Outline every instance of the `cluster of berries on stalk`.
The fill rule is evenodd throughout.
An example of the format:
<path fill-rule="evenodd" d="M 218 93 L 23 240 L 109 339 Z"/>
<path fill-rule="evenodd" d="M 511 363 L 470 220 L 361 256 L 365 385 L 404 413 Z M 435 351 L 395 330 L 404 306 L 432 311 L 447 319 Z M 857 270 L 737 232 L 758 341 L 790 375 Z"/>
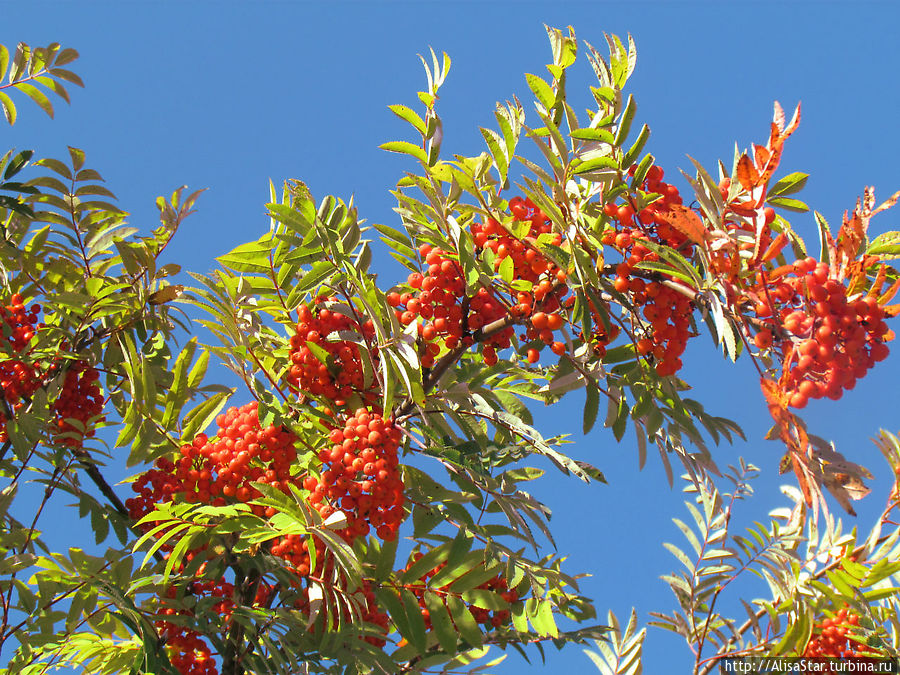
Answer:
<path fill-rule="evenodd" d="M 251 501 L 261 495 L 251 482 L 266 483 L 287 493 L 292 482 L 291 468 L 296 459 L 295 435 L 285 428 L 272 425 L 262 429 L 259 420 L 257 403 L 253 402 L 239 408 L 233 407 L 217 418 L 218 432 L 214 440 L 203 434 L 197 434 L 192 443 L 181 446 L 178 459 L 164 457 L 157 460 L 154 468 L 144 473 L 131 487 L 138 494 L 125 502 L 131 517 L 137 520 L 153 510 L 155 504 L 173 501 L 177 498 L 185 502 L 218 505 Z M 265 508 L 254 505 L 253 510 L 260 516 L 265 515 Z"/>
<path fill-rule="evenodd" d="M 886 358 L 889 350 L 885 342 L 893 338 L 893 333 L 887 328 L 883 309 L 874 295 L 849 296 L 847 286 L 830 276 L 828 264 L 807 258 L 769 272 L 758 271 L 750 296 L 754 301 L 753 308 L 761 326 L 754 336 L 755 345 L 761 349 L 773 348 L 780 354 L 784 369 L 781 384 L 793 408 L 804 408 L 810 399 L 829 398 L 837 401 L 844 390 L 852 389 L 875 363 Z"/>
<path fill-rule="evenodd" d="M 832 618 L 827 618 L 813 628 L 813 634 L 802 655 L 808 658 L 824 657 L 831 658 L 847 658 L 867 656 L 872 656 L 873 652 L 860 643 L 852 639 L 852 635 L 859 625 L 860 616 L 844 607 Z"/>
<path fill-rule="evenodd" d="M 193 615 L 192 610 L 167 606 L 167 602 L 176 599 L 178 594 L 176 586 L 170 586 L 161 599 L 157 614 L 163 617 L 155 621 L 154 625 L 163 641 L 171 664 L 183 675 L 218 675 L 218 670 L 211 649 L 199 632 L 168 619 L 169 617 Z M 207 598 L 216 600 L 212 606 L 213 615 L 218 616 L 222 627 L 226 626 L 230 620 L 234 609 L 234 585 L 222 579 L 201 581 L 196 580 L 189 583 L 185 592 L 199 600 Z M 256 607 L 266 605 L 271 595 L 271 587 L 262 581 L 258 586 L 252 605 Z"/>
<path fill-rule="evenodd" d="M 417 323 L 419 335 L 425 344 L 422 366 L 430 368 L 443 347 L 449 350 L 474 344 L 472 333 L 503 319 L 529 319 L 523 340 L 539 340 L 560 355 L 566 350 L 565 343 L 555 340 L 554 332 L 564 325 L 563 317 L 558 314 L 568 289 L 565 283 L 567 275 L 539 251 L 538 240 L 554 245 L 561 244 L 561 234 L 552 232 L 549 218 L 529 200 L 516 197 L 509 201 L 512 224 L 521 223 L 526 227 L 516 236 L 493 217 L 472 225 L 471 230 L 476 255 L 492 255 L 495 272 L 507 265 L 512 283 L 517 283 L 519 290 L 509 289 L 508 297 L 496 289 L 481 287 L 469 297 L 462 268 L 455 254 L 429 244 L 420 245 L 419 252 L 425 266 L 422 272 L 413 272 L 408 277 L 409 292 L 390 292 L 387 297 L 402 325 Z M 511 347 L 514 332 L 513 321 L 499 327 L 479 341 L 485 366 L 497 364 L 499 351 Z M 539 350 L 531 347 L 526 354 L 530 363 L 539 360 Z"/>
<path fill-rule="evenodd" d="M 678 372 L 682 366 L 681 358 L 690 335 L 692 306 L 690 297 L 673 287 L 679 283 L 661 272 L 659 279 L 648 281 L 633 274 L 641 262 L 659 262 L 659 256 L 646 243 L 659 244 L 678 250 L 688 258 L 694 246 L 684 234 L 671 224 L 673 208 L 682 206 L 682 199 L 676 187 L 663 181 L 664 173 L 660 167 L 654 166 L 649 169 L 641 186 L 644 191 L 660 194 L 660 198 L 637 212 L 630 203 L 618 205 L 612 202 L 605 204 L 604 211 L 613 225 L 601 238 L 602 244 L 614 247 L 622 253 L 624 261 L 615 266 L 614 291 L 627 297 L 629 301 L 644 317 L 643 325 L 633 325 L 637 353 L 642 356 L 652 356 L 656 371 L 661 376 L 672 375 Z M 601 321 L 594 321 L 595 333 L 591 340 L 597 353 L 603 354 L 607 345 L 618 335 L 618 329 L 608 330 Z"/>
<path fill-rule="evenodd" d="M 29 359 L 32 339 L 43 326 L 37 322 L 42 307 L 37 303 L 27 309 L 21 294 L 14 294 L 7 305 L 0 307 L 0 320 L 4 326 L 3 346 L 10 357 L 0 357 L 0 391 L 8 410 L 13 413 L 22 408 L 38 389 L 47 384 L 64 369 L 60 391 L 50 406 L 54 415 L 51 431 L 54 442 L 74 448 L 81 447 L 85 438 L 94 436 L 94 426 L 102 414 L 104 399 L 98 384 L 99 372 L 83 360 L 67 361 L 64 366 L 58 359 L 46 367 Z M 0 441 L 5 441 L 7 437 L 5 413 L 0 409 Z"/>
<path fill-rule="evenodd" d="M 332 401 L 339 408 L 353 395 L 358 394 L 368 401 L 373 399 L 373 382 L 367 382 L 362 358 L 376 359 L 378 354 L 363 355 L 359 342 L 369 341 L 374 335 L 374 327 L 371 320 L 360 321 L 342 312 L 334 296 L 319 296 L 312 307 L 303 304 L 298 310 L 298 321 L 290 341 L 290 369 L 286 378 L 290 388 Z M 340 337 L 349 333 L 356 341 Z M 322 351 L 327 356 L 324 363 L 321 358 Z"/>
<path fill-rule="evenodd" d="M 37 323 L 41 307 L 36 304 L 29 309 L 24 306 L 22 295 L 16 294 L 11 297 L 8 305 L 0 306 L 0 317 L 5 325 L 3 341 L 7 351 L 12 354 L 27 356 L 27 348 L 38 328 Z M 25 403 L 43 383 L 37 365 L 20 358 L 3 358 L 0 362 L 0 386 L 7 405 L 13 412 L 22 407 Z M 6 440 L 6 418 L 0 411 L 2 422 L 1 439 Z"/>
<path fill-rule="evenodd" d="M 291 474 L 297 460 L 296 435 L 281 426 L 261 427 L 256 401 L 238 408 L 234 406 L 217 418 L 218 433 L 212 438 L 202 433 L 181 448 L 177 459 L 161 458 L 131 486 L 136 495 L 125 502 L 131 517 L 136 520 L 151 512 L 157 503 L 176 501 L 217 505 L 249 502 L 261 496 L 253 482 L 265 483 L 288 494 L 291 484 L 309 490 L 309 502 L 325 519 L 340 508 L 347 517 L 347 526 L 339 532 L 348 543 L 369 533 L 370 527 L 384 540 L 394 539 L 403 516 L 403 486 L 398 467 L 399 429 L 376 412 L 364 407 L 349 415 L 343 427 L 331 430 L 328 446 L 318 454 L 325 468 L 320 477 L 307 474 Z M 327 555 L 323 542 L 315 537 L 287 535 L 274 539 L 269 552 L 289 562 L 299 580 L 314 573 L 329 576 L 334 572 L 334 560 Z M 168 637 L 173 663 L 184 674 L 214 675 L 217 671 L 210 650 L 198 632 L 163 621 L 159 627 Z M 226 622 L 231 610 L 231 585 L 223 580 L 193 583 L 191 591 L 195 596 L 204 594 L 222 598 L 217 612 Z M 379 611 L 370 590 L 365 600 L 367 621 L 386 629 L 388 618 Z M 275 515 L 275 509 L 253 504 L 250 509 L 261 518 Z M 315 546 L 316 569 L 312 571 L 309 547 Z M 365 638 L 373 644 L 383 645 L 385 639 L 371 636 Z M 189 552 L 189 557 L 205 554 L 201 550 Z M 167 543 L 161 549 L 167 555 L 171 548 Z M 170 608 L 167 613 L 184 613 Z"/>
<path fill-rule="evenodd" d="M 404 486 L 399 472 L 398 451 L 401 439 L 400 429 L 390 421 L 382 418 L 381 413 L 360 407 L 353 415 L 348 417 L 343 428 L 332 429 L 329 436 L 331 444 L 319 452 L 319 458 L 326 468 L 318 478 L 310 476 L 305 479 L 304 486 L 310 493 L 310 502 L 325 518 L 338 508 L 347 516 L 348 525 L 342 532 L 348 541 L 367 535 L 371 526 L 381 540 L 394 540 L 404 515 Z"/>

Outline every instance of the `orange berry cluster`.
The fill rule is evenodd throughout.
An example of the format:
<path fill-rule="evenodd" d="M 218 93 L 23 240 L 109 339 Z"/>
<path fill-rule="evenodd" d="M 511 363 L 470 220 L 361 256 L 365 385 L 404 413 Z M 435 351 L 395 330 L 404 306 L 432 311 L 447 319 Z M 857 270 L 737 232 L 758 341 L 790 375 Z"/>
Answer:
<path fill-rule="evenodd" d="M 288 485 L 294 481 L 291 475 L 291 466 L 296 459 L 295 435 L 283 428 L 271 425 L 263 429 L 259 422 L 257 402 L 252 402 L 239 408 L 233 407 L 217 417 L 218 433 L 214 440 L 201 433 L 196 436 L 191 444 L 182 445 L 178 459 L 161 458 L 156 461 L 155 468 L 144 473 L 131 487 L 138 496 L 125 501 L 131 517 L 136 520 L 150 512 L 156 503 L 171 501 L 176 495 L 188 503 L 209 503 L 215 505 L 251 501 L 260 495 L 250 482 L 267 483 L 285 492 L 289 491 Z M 261 516 L 266 513 L 263 507 L 255 506 L 254 511 Z"/>
<path fill-rule="evenodd" d="M 405 326 L 415 323 L 420 318 L 424 320 L 420 325 L 421 334 L 425 341 L 430 343 L 440 337 L 449 350 L 459 345 L 468 326 L 464 321 L 463 300 L 466 295 L 466 286 L 461 266 L 451 253 L 424 243 L 418 250 L 426 266 L 423 273 L 415 272 L 408 275 L 407 282 L 412 291 L 401 293 L 394 291 L 387 295 L 388 303 L 394 307 L 397 320 Z M 481 318 L 472 317 L 475 327 Z M 428 353 L 432 356 L 440 350 L 432 350 Z"/>
<path fill-rule="evenodd" d="M 435 589 L 428 586 L 429 580 L 445 567 L 447 563 L 441 563 L 421 577 L 420 581 L 407 587 L 413 594 L 419 603 L 423 619 L 428 630 L 432 629 L 430 613 L 425 604 L 424 595 L 426 590 L 436 590 L 440 592 L 452 593 L 448 584 Z M 467 603 L 468 608 L 475 620 L 488 628 L 496 628 L 508 624 L 511 614 L 508 609 L 500 610 L 490 610 L 472 605 Z M 517 602 L 520 598 L 517 590 L 508 588 L 502 575 L 489 579 L 475 588 L 490 591 L 498 594 L 507 602 L 511 604 Z M 423 557 L 423 553 L 415 553 L 411 559 L 404 571 L 409 569 L 414 563 Z"/>
<path fill-rule="evenodd" d="M 325 545 L 318 537 L 309 538 L 301 535 L 285 535 L 276 540 L 272 545 L 270 551 L 273 555 L 280 557 L 290 563 L 298 577 L 308 577 L 313 571 L 319 576 L 327 576 L 330 572 L 333 561 L 325 556 Z M 309 551 L 309 543 L 312 539 L 316 555 L 316 570 L 311 570 L 311 557 Z"/>
<path fill-rule="evenodd" d="M 298 322 L 290 342 L 290 358 L 291 366 L 286 378 L 291 388 L 331 400 L 338 406 L 343 406 L 348 398 L 355 393 L 370 398 L 361 358 L 360 344 L 336 336 L 340 333 L 351 332 L 363 339 L 371 339 L 374 335 L 374 326 L 370 319 L 361 323 L 329 305 L 338 303 L 335 297 L 319 296 L 312 307 L 304 305 L 298 309 Z M 324 363 L 308 344 L 312 343 L 328 353 L 328 362 Z"/>
<path fill-rule="evenodd" d="M 158 619 L 153 623 L 164 641 L 170 662 L 182 675 L 219 675 L 212 651 L 199 632 L 164 619 Z M 195 581 L 188 584 L 187 592 L 198 598 L 217 598 L 218 600 L 212 607 L 212 613 L 220 618 L 220 626 L 223 630 L 231 619 L 234 607 L 234 585 L 222 579 L 217 580 Z M 258 586 L 253 605 L 260 606 L 266 603 L 271 593 L 271 587 L 263 581 Z M 191 615 L 192 611 L 162 606 L 156 614 L 168 617 L 179 615 Z M 165 598 L 172 599 L 178 594 L 174 586 L 170 586 L 161 600 L 165 603 Z"/>
<path fill-rule="evenodd" d="M 810 257 L 770 273 L 760 272 L 755 276 L 757 284 L 752 293 L 755 314 L 768 326 L 755 333 L 754 342 L 759 349 L 775 348 L 780 354 L 785 368 L 781 383 L 792 407 L 803 408 L 810 399 L 827 398 L 838 400 L 845 389 L 852 389 L 875 363 L 886 358 L 889 350 L 885 342 L 893 337 L 884 321 L 885 315 L 875 296 L 850 297 L 843 283 L 829 277 L 829 266 Z"/>
<path fill-rule="evenodd" d="M 62 384 L 61 390 L 52 406 L 55 417 L 52 431 L 56 442 L 71 447 L 80 447 L 85 437 L 94 436 L 93 424 L 102 412 L 104 400 L 98 385 L 99 372 L 81 360 L 69 363 Z M 60 369 L 58 361 L 44 370 L 37 364 L 17 358 L 0 358 L 0 387 L 3 397 L 12 411 L 17 410 Z M 14 293 L 7 306 L 0 306 L 0 318 L 6 326 L 3 342 L 10 353 L 27 356 L 28 346 L 35 334 L 43 326 L 37 323 L 41 307 L 37 303 L 29 309 L 25 307 L 23 296 Z M 0 441 L 6 440 L 5 417 L 0 411 Z"/>
<path fill-rule="evenodd" d="M 29 310 L 24 306 L 21 294 L 14 294 L 7 306 L 0 306 L 0 317 L 5 325 L 2 340 L 5 353 L 20 354 L 25 351 L 37 328 L 38 315 L 41 309 L 40 305 L 35 305 Z M 42 384 L 38 368 L 33 364 L 20 359 L 3 357 L 0 361 L 0 385 L 5 402 L 15 411 L 24 404 L 24 399 L 29 398 Z M 5 418 L 0 411 L 0 440 L 6 441 Z"/>
<path fill-rule="evenodd" d="M 423 367 L 431 367 L 440 351 L 439 338 L 447 349 L 454 349 L 460 345 L 468 346 L 473 343 L 471 333 L 511 315 L 516 318 L 556 312 L 567 289 L 564 284 L 566 273 L 547 260 L 535 246 L 536 238 L 547 235 L 550 244 L 560 245 L 561 235 L 551 233 L 551 222 L 531 201 L 516 197 L 510 201 L 510 210 L 514 221 L 528 223 L 528 230 L 519 238 L 515 237 L 498 222 L 490 217 L 484 224 L 474 223 L 471 228 L 477 255 L 488 249 L 494 254 L 494 267 L 497 272 L 508 257 L 512 262 L 512 280 L 529 282 L 532 289 L 518 291 L 508 299 L 499 298 L 496 290 L 482 287 L 468 298 L 462 269 L 455 255 L 429 244 L 420 245 L 419 252 L 426 267 L 422 273 L 412 272 L 406 281 L 411 291 L 389 293 L 387 298 L 401 324 L 409 325 L 420 320 L 418 331 L 426 346 L 422 359 Z M 485 364 L 489 366 L 496 364 L 499 358 L 497 352 L 511 346 L 514 328 L 510 325 L 482 340 L 481 349 Z M 527 340 L 540 338 L 548 345 L 553 343 L 557 353 L 565 348 L 563 343 L 554 343 L 553 328 L 544 325 L 540 328 L 529 326 Z M 557 329 L 562 326 L 562 318 L 558 317 Z"/>
<path fill-rule="evenodd" d="M 104 398 L 98 384 L 99 372 L 84 361 L 75 361 L 68 366 L 60 393 L 54 403 L 53 408 L 56 415 L 56 442 L 71 447 L 81 447 L 85 437 L 93 437 L 94 433 L 92 422 L 101 415 L 104 403 Z"/>
<path fill-rule="evenodd" d="M 181 675 L 218 675 L 219 671 L 214 661 L 211 649 L 198 631 L 163 620 L 159 620 L 154 623 L 160 635 L 165 641 L 165 648 L 171 664 Z M 176 610 L 163 610 L 175 614 Z"/>
<path fill-rule="evenodd" d="M 468 346 L 474 343 L 470 333 L 506 316 L 506 307 L 486 288 L 480 288 L 473 297 L 467 299 L 465 282 L 461 266 L 451 253 L 425 243 L 418 249 L 426 266 L 424 273 L 412 272 L 406 280 L 412 292 L 390 292 L 387 297 L 401 324 L 406 325 L 418 322 L 418 334 L 426 344 L 421 360 L 423 367 L 431 368 L 441 349 L 439 339 L 447 349 L 454 349 L 461 344 Z M 483 343 L 482 349 L 486 364 L 493 365 L 497 360 L 496 350 L 510 347 L 511 328 L 494 335 Z"/>
<path fill-rule="evenodd" d="M 512 282 L 523 281 L 531 283 L 531 290 L 517 290 L 509 311 L 514 317 L 529 317 L 530 321 L 521 339 L 529 341 L 537 340 L 550 347 L 555 354 L 560 355 L 566 351 L 565 343 L 556 339 L 554 333 L 562 328 L 565 322 L 564 317 L 557 312 L 566 304 L 563 299 L 569 289 L 565 284 L 568 274 L 543 256 L 536 246 L 537 239 L 543 237 L 548 244 L 559 246 L 563 237 L 558 233 L 553 233 L 550 219 L 528 198 L 515 197 L 509 201 L 509 209 L 514 222 L 528 223 L 528 228 L 519 239 L 514 236 L 496 220 L 488 219 L 484 224 L 476 223 L 472 226 L 473 240 L 478 251 L 491 250 L 495 256 L 494 269 L 499 271 L 506 258 L 512 259 Z M 534 363 L 539 360 L 539 349 L 532 347 L 526 351 L 527 362 Z"/>
<path fill-rule="evenodd" d="M 621 251 L 625 260 L 616 266 L 616 276 L 613 285 L 617 292 L 628 296 L 636 309 L 640 308 L 648 326 L 636 342 L 637 353 L 643 356 L 653 356 L 656 372 L 661 376 L 674 375 L 682 366 L 681 358 L 690 335 L 692 304 L 688 297 L 658 281 L 649 281 L 632 276 L 636 266 L 642 262 L 658 262 L 659 256 L 641 242 L 654 242 L 680 250 L 689 257 L 692 246 L 687 238 L 669 223 L 668 210 L 683 203 L 676 187 L 663 182 L 663 170 L 655 166 L 649 169 L 642 187 L 645 191 L 661 194 L 661 198 L 636 213 L 631 204 L 617 205 L 611 202 L 604 206 L 604 211 L 618 226 L 606 231 L 601 240 L 604 245 L 613 246 Z M 593 341 L 605 348 L 612 336 L 607 335 L 601 323 L 596 323 L 598 332 Z"/>
<path fill-rule="evenodd" d="M 304 481 L 304 487 L 311 492 L 310 502 L 325 518 L 339 508 L 347 516 L 348 524 L 342 532 L 348 541 L 367 535 L 372 526 L 380 539 L 394 540 L 404 515 L 404 487 L 398 467 L 398 451 L 402 433 L 391 421 L 383 419 L 381 413 L 360 407 L 345 423 L 344 428 L 331 430 L 329 438 L 331 445 L 320 451 L 319 458 L 326 468 L 319 478 L 308 476 Z"/>
<path fill-rule="evenodd" d="M 871 651 L 865 654 L 863 649 L 857 649 L 862 646 L 849 639 L 848 635 L 852 633 L 854 628 L 859 625 L 859 616 L 843 607 L 834 618 L 825 618 L 819 626 L 814 627 L 814 633 L 803 653 L 803 657 L 819 657 L 844 658 L 871 655 Z"/>

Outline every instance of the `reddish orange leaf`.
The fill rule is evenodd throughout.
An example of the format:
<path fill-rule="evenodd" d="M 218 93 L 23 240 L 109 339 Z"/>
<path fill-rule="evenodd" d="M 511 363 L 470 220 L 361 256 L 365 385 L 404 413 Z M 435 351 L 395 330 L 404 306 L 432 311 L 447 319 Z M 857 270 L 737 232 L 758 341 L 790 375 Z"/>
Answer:
<path fill-rule="evenodd" d="M 736 176 L 744 189 L 750 190 L 757 185 L 759 178 L 759 174 L 756 167 L 753 162 L 747 154 L 743 154 L 739 159 L 736 172 Z"/>
<path fill-rule="evenodd" d="M 771 156 L 770 151 L 764 146 L 753 145 L 753 149 L 756 162 L 756 166 L 760 167 L 764 167 L 768 162 Z"/>
<path fill-rule="evenodd" d="M 770 156 L 764 168 L 763 173 L 759 180 L 759 184 L 766 184 L 769 180 L 779 165 L 783 147 L 783 143 L 787 136 L 782 136 L 775 123 L 772 123 L 769 144 Z"/>
<path fill-rule="evenodd" d="M 891 301 L 895 296 L 900 289 L 900 278 L 898 278 L 878 299 L 879 304 L 883 305 Z"/>
<path fill-rule="evenodd" d="M 656 218 L 661 218 L 672 227 L 690 240 L 693 244 L 702 244 L 705 238 L 706 229 L 698 214 L 693 210 L 685 206 L 673 204 L 665 210 L 658 213 Z"/>
<path fill-rule="evenodd" d="M 755 201 L 748 200 L 741 202 L 734 202 L 729 204 L 729 208 L 735 213 L 742 216 L 749 217 L 755 216 L 758 208 Z"/>
<path fill-rule="evenodd" d="M 785 233 L 780 232 L 763 254 L 760 261 L 769 261 L 776 257 L 784 247 L 788 244 L 788 239 Z"/>

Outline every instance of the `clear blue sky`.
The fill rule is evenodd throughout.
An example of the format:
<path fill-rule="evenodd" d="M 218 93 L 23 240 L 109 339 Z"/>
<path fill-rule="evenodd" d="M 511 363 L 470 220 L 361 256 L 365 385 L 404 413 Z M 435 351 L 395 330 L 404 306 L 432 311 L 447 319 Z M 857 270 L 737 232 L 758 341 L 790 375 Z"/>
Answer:
<path fill-rule="evenodd" d="M 766 139 L 774 99 L 791 108 L 802 99 L 803 123 L 787 145 L 781 171 L 806 171 L 812 175 L 802 197 L 834 224 L 868 184 L 884 199 L 900 187 L 896 122 L 900 104 L 896 73 L 900 55 L 896 34 L 900 10 L 895 3 L 531 2 L 514 3 L 392 2 L 326 3 L 148 2 L 5 3 L 0 42 L 12 46 L 20 39 L 35 45 L 58 41 L 82 52 L 74 67 L 88 86 L 73 93 L 73 106 L 59 105 L 53 122 L 23 99 L 17 126 L 0 130 L 4 147 L 35 148 L 39 156 L 64 157 L 66 144 L 81 147 L 140 227 L 156 225 L 155 197 L 182 185 L 209 188 L 165 260 L 199 271 L 212 269 L 214 257 L 264 232 L 268 179 L 302 178 L 316 195 L 352 196 L 368 222 L 397 223 L 389 190 L 409 164 L 376 148 L 383 141 L 405 138 L 406 129 L 385 107 L 393 103 L 414 104 L 425 79 L 416 53 L 448 51 L 454 64 L 441 96 L 445 153 L 477 154 L 484 149 L 478 126 L 492 126 L 494 101 L 528 97 L 523 72 L 542 74 L 550 56 L 543 25 L 574 26 L 579 37 L 602 47 L 603 31 L 635 35 L 639 62 L 630 86 L 638 101 L 638 118 L 653 130 L 649 147 L 671 178 L 694 157 L 712 170 L 718 157 L 729 162 L 735 147 Z M 570 556 L 571 569 L 594 574 L 583 586 L 603 615 L 609 606 L 623 619 L 634 605 L 645 622 L 649 610 L 671 611 L 674 599 L 659 577 L 678 564 L 661 546 L 662 539 L 683 543 L 670 517 L 682 514 L 681 494 L 668 488 L 657 457 L 640 473 L 631 439 L 619 444 L 602 428 L 581 437 L 581 406 L 574 400 L 540 417 L 547 432 L 574 434 L 573 453 L 604 470 L 611 485 L 584 486 L 555 477 L 533 490 L 551 506 L 559 550 Z M 683 374 L 709 411 L 740 421 L 750 442 L 716 450 L 716 458 L 723 467 L 742 455 L 765 470 L 755 500 L 744 508 L 747 518 L 759 519 L 780 504 L 776 465 L 782 447 L 762 439 L 769 422 L 749 361 L 729 365 L 703 336 L 689 349 Z M 815 402 L 806 410 L 812 431 L 836 441 L 846 456 L 884 474 L 885 465 L 869 440 L 882 426 L 897 432 L 896 391 L 900 357 L 893 355 L 838 402 Z M 651 628 L 644 672 L 686 672 L 691 656 L 680 639 Z M 547 672 L 593 672 L 577 646 L 548 654 Z M 862 528 L 883 503 L 888 485 L 882 480 L 859 509 Z M 592 76 L 583 63 L 568 85 L 585 105 Z M 791 220 L 817 250 L 811 215 L 795 215 Z M 874 232 L 900 228 L 899 210 L 875 218 Z M 498 673 L 533 672 L 512 653 Z"/>

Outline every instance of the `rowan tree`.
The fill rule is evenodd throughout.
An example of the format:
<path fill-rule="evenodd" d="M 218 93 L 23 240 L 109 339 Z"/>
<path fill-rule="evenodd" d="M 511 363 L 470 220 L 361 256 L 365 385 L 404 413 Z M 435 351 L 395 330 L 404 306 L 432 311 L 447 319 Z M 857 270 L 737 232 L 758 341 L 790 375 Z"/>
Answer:
<path fill-rule="evenodd" d="M 817 258 L 785 217 L 809 208 L 797 198 L 807 174 L 778 174 L 786 142 L 801 121 L 799 105 L 789 120 L 778 103 L 763 142 L 719 165 L 716 178 L 697 163 L 681 187 L 645 150 L 650 127 L 637 125 L 635 99 L 624 90 L 637 58 L 633 42 L 606 35 L 609 56 L 583 45 L 597 79 L 593 108 L 580 118 L 567 101 L 567 72 L 579 51 L 573 30 L 548 29 L 553 59 L 546 78 L 525 75 L 535 99 L 530 124 L 519 100 L 496 106 L 497 129 L 481 129 L 488 150 L 476 157 L 444 154 L 437 96 L 450 68 L 450 57 L 423 59 L 428 83 L 414 107 L 390 105 L 412 136 L 381 147 L 409 156 L 409 171 L 395 186 L 397 222 L 367 228 L 350 200 L 314 197 L 299 179 L 271 189 L 268 231 L 216 259 L 216 271 L 188 274 L 162 256 L 201 195 L 182 188 L 159 200 L 160 225 L 147 233 L 131 226 L 83 152 L 72 147 L 65 162 L 10 150 L 0 165 L 2 297 L 0 470 L 3 476 L 0 648 L 10 661 L 3 673 L 43 673 L 63 665 L 91 673 L 475 672 L 505 651 L 584 643 L 603 672 L 640 672 L 643 632 L 634 613 L 624 629 L 579 592 L 579 575 L 553 549 L 549 510 L 526 490 L 549 467 L 585 481 L 603 481 L 601 470 L 564 454 L 564 438 L 546 438 L 534 426 L 528 403 L 554 404 L 572 390 L 585 390 L 584 433 L 592 430 L 604 400 L 607 426 L 618 441 L 633 427 L 641 460 L 654 445 L 671 478 L 677 467 L 692 494 L 688 523 L 676 520 L 692 550 L 667 545 L 685 569 L 667 576 L 680 609 L 651 622 L 683 635 L 695 656 L 695 672 L 709 672 L 722 658 L 747 655 L 894 656 L 898 644 L 896 487 L 870 535 L 845 534 L 826 493 L 850 514 L 870 473 L 808 430 L 800 415 L 810 399 L 837 399 L 888 354 L 900 278 L 890 261 L 900 256 L 900 232 L 869 235 L 870 220 L 900 196 L 877 206 L 871 187 L 834 230 L 815 212 L 822 246 Z M 704 337 L 728 359 L 752 359 L 774 424 L 770 436 L 784 444 L 782 468 L 794 475 L 793 505 L 746 533 L 732 532 L 731 517 L 759 470 L 745 462 L 721 470 L 710 447 L 743 431 L 688 397 L 680 359 L 689 340 Z M 21 45 L 12 54 L 0 47 L 0 103 L 10 124 L 17 118 L 14 96 L 27 96 L 52 115 L 48 92 L 66 98 L 75 50 Z M 60 551 L 37 524 L 71 499 L 96 534 L 94 546 Z M 743 601 L 747 617 L 724 617 L 716 607 L 749 571 L 768 581 L 771 597 Z M 409 271 L 391 287 L 379 286 L 369 265 L 386 250 Z M 107 459 L 125 453 L 134 472 L 129 485 L 113 487 Z M 900 474 L 900 441 L 885 431 L 878 440 L 895 478 Z M 541 162 L 521 151 L 520 140 L 533 141 Z M 223 385 L 222 367 L 236 376 L 239 386 Z M 41 486 L 38 500 L 25 498 L 28 484 Z"/>

